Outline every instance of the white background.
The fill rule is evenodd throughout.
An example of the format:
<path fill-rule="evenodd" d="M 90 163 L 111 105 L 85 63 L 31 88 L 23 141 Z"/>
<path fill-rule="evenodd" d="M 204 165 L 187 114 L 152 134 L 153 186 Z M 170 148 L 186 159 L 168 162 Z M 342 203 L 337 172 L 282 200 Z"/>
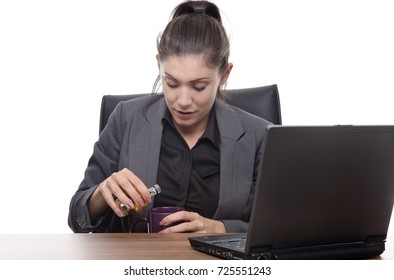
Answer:
<path fill-rule="evenodd" d="M 162 1 L 104 1 L 68 0 L 0 1 L 0 157 L 0 233 L 70 233 L 67 221 L 69 201 L 83 177 L 84 171 L 98 135 L 99 112 L 102 95 L 150 92 L 157 74 L 156 55 L 156 39 L 167 23 L 171 12 L 180 0 Z M 392 96 L 394 92 L 394 41 L 393 33 L 394 19 L 390 1 L 378 0 L 345 0 L 315 1 L 311 0 L 233 1 L 217 1 L 218 6 L 222 9 L 224 21 L 232 42 L 231 60 L 235 65 L 227 88 L 238 88 L 278 84 L 281 100 L 283 124 L 394 124 Z"/>

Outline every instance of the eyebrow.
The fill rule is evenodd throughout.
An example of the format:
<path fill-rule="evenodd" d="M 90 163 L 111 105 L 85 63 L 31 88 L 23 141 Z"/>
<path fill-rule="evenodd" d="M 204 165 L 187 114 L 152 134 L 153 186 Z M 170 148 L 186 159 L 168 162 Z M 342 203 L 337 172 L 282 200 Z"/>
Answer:
<path fill-rule="evenodd" d="M 209 80 L 210 82 L 211 78 L 207 77 L 200 77 L 202 78 L 198 78 L 194 80 L 190 81 L 190 83 L 194 83 L 201 82 L 205 80 Z M 174 80 L 177 82 L 180 82 L 177 79 L 170 74 L 166 72 L 164 72 L 165 76 Z"/>

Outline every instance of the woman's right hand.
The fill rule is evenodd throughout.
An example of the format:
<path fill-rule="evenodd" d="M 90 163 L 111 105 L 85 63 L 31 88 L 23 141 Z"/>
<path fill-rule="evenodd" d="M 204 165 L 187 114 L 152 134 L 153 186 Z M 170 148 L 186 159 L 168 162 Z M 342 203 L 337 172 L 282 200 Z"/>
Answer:
<path fill-rule="evenodd" d="M 116 198 L 123 204 L 129 208 L 134 210 L 135 204 L 137 204 L 142 207 L 147 203 L 151 203 L 151 197 L 145 185 L 133 172 L 126 168 L 125 168 L 118 172 L 115 172 L 109 177 L 101 183 L 93 193 L 88 202 L 88 207 L 92 221 L 102 216 L 107 210 L 108 206 L 112 208 L 115 213 L 120 217 L 124 217 L 124 213 L 115 202 Z"/>

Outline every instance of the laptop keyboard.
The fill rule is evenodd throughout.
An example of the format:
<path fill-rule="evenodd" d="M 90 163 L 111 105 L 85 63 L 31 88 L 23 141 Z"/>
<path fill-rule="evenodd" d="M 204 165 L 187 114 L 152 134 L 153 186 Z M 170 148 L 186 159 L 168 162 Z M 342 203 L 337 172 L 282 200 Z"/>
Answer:
<path fill-rule="evenodd" d="M 246 241 L 246 237 L 241 237 L 243 238 L 232 239 L 214 240 L 209 242 L 210 244 L 215 245 L 221 246 L 229 249 L 236 250 L 242 252 L 244 252 Z"/>

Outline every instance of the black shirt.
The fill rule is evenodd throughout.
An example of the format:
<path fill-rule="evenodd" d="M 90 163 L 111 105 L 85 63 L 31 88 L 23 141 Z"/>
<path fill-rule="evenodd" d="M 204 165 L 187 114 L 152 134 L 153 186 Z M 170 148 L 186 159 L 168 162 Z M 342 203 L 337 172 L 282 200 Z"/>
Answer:
<path fill-rule="evenodd" d="M 214 109 L 211 110 L 206 130 L 191 150 L 186 142 L 174 126 L 170 112 L 167 110 L 165 116 L 162 120 L 163 128 L 157 183 L 161 186 L 162 192 L 155 197 L 154 202 L 154 207 L 165 206 L 178 206 L 183 207 L 188 211 L 196 212 L 207 218 L 212 218 L 216 210 L 219 196 L 220 176 L 220 157 L 219 136 Z"/>

